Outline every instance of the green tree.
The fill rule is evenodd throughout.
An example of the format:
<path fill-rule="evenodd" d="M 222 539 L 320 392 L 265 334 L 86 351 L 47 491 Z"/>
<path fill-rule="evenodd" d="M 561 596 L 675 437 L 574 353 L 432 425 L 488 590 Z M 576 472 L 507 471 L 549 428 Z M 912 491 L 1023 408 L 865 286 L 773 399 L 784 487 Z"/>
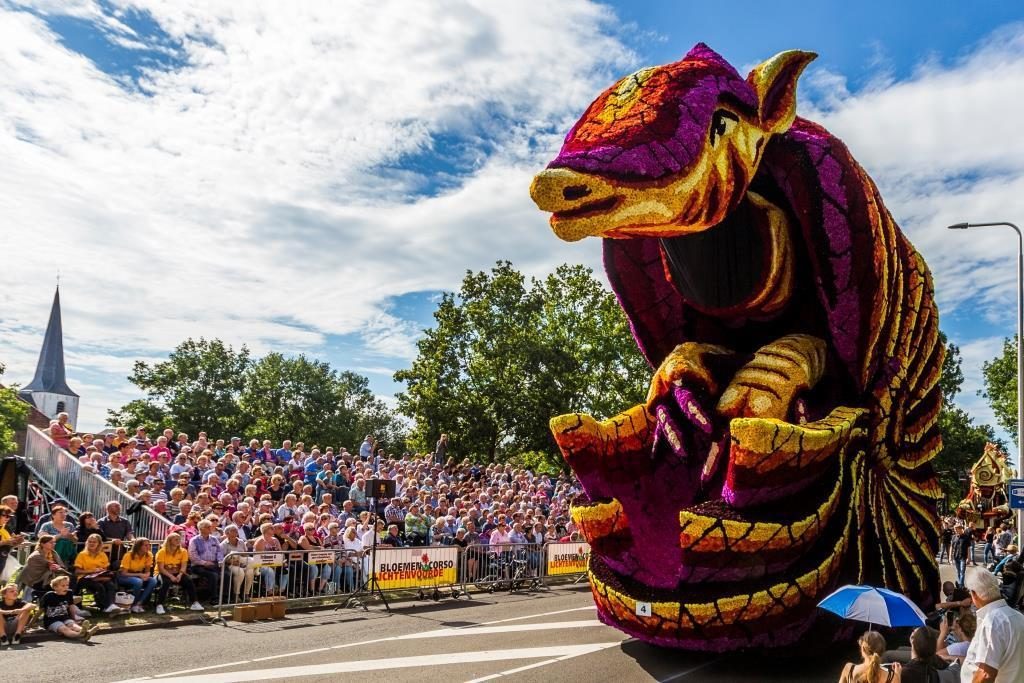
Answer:
<path fill-rule="evenodd" d="M 355 446 L 368 433 L 372 433 L 382 445 L 394 451 L 404 448 L 404 426 L 370 390 L 367 378 L 348 371 L 338 372 L 325 362 L 309 359 L 304 355 L 288 358 L 279 353 L 270 353 L 252 365 L 245 378 L 244 387 L 239 399 L 240 408 L 253 433 L 276 442 L 303 439 L 307 444 Z"/>
<path fill-rule="evenodd" d="M 643 400 L 651 371 L 634 344 L 625 317 L 613 297 L 586 267 L 564 265 L 542 280 L 528 280 L 509 263 L 499 261 L 490 272 L 466 273 L 459 294 L 445 293 L 434 315 L 437 324 L 418 342 L 418 355 L 411 368 L 397 372 L 394 379 L 407 383 L 406 391 L 398 395 L 399 410 L 416 422 L 411 435 L 414 446 L 430 450 L 442 431 L 448 433 L 453 454 L 487 460 L 529 451 L 545 453 L 552 463 L 562 464 L 547 425 L 552 415 L 579 410 L 601 416 L 610 416 Z"/>
<path fill-rule="evenodd" d="M 336 374 L 327 363 L 308 359 L 303 355 L 288 359 L 275 351 L 255 362 L 247 372 L 239 399 L 241 411 L 248 419 L 252 432 L 276 442 L 286 439 L 313 441 L 335 441 L 328 436 L 332 430 L 337 409 Z"/>
<path fill-rule="evenodd" d="M 125 426 L 131 434 L 136 427 L 145 427 L 149 435 L 162 430 L 164 426 L 175 427 L 175 423 L 164 408 L 153 401 L 148 399 L 135 399 L 117 409 L 108 409 L 107 425 L 112 427 Z"/>
<path fill-rule="evenodd" d="M 237 353 L 219 339 L 182 342 L 165 361 L 152 366 L 138 361 L 129 380 L 148 393 L 147 398 L 134 400 L 116 410 L 108 410 L 108 425 L 144 426 L 152 433 L 167 426 L 193 435 L 206 430 L 213 439 L 237 435 L 280 442 L 286 439 L 313 444 L 355 447 L 368 432 L 392 452 L 404 450 L 407 425 L 370 391 L 368 379 L 355 373 L 333 370 L 328 363 L 303 356 L 287 357 L 275 351 L 258 360 L 252 360 L 245 345 Z"/>
<path fill-rule="evenodd" d="M 984 363 L 982 368 L 983 372 L 985 389 L 978 393 L 986 398 L 994 413 L 998 424 L 1017 442 L 1017 429 L 1017 338 L 1015 334 L 1014 337 L 1004 339 L 1002 353 L 996 357 Z"/>
<path fill-rule="evenodd" d="M 29 411 L 29 406 L 17 397 L 17 387 L 11 388 L 0 386 L 0 456 L 15 452 L 17 446 L 15 440 L 15 432 L 25 429 L 26 421 Z M 6 367 L 0 362 L 0 376 L 2 376 Z"/>
<path fill-rule="evenodd" d="M 976 425 L 967 412 L 955 405 L 954 400 L 959 393 L 964 379 L 961 366 L 963 358 L 957 345 L 949 343 L 945 334 L 940 332 L 940 342 L 946 346 L 946 354 L 939 381 L 942 398 L 938 424 L 943 438 L 943 448 L 932 462 L 949 503 L 956 505 L 964 491 L 959 478 L 980 457 L 987 442 L 998 442 L 992 427 L 986 424 Z"/>
<path fill-rule="evenodd" d="M 118 411 L 108 411 L 108 425 L 130 425 L 133 419 L 142 423 L 153 419 L 194 436 L 199 431 L 207 431 L 211 434 L 241 433 L 249 424 L 237 401 L 243 389 L 246 375 L 252 364 L 248 349 L 243 345 L 238 352 L 218 339 L 209 340 L 189 338 L 177 346 L 166 361 L 153 364 L 137 361 L 128 379 L 147 394 L 147 398 L 129 404 Z"/>

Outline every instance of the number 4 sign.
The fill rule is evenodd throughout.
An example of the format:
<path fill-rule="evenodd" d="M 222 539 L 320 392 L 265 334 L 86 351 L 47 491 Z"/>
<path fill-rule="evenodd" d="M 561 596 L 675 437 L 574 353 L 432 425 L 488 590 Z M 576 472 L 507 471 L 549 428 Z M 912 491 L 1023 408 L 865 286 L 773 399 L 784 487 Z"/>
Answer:
<path fill-rule="evenodd" d="M 635 612 L 637 616 L 648 617 L 652 615 L 652 606 L 650 602 L 637 602 Z"/>

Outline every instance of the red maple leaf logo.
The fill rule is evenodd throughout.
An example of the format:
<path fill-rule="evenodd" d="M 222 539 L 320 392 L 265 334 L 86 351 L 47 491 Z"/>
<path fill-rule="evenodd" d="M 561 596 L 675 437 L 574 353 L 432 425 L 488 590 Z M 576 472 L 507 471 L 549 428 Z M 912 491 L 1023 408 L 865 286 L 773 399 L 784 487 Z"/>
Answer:
<path fill-rule="evenodd" d="M 429 555 L 425 552 L 421 557 L 421 561 L 424 565 L 429 563 Z"/>

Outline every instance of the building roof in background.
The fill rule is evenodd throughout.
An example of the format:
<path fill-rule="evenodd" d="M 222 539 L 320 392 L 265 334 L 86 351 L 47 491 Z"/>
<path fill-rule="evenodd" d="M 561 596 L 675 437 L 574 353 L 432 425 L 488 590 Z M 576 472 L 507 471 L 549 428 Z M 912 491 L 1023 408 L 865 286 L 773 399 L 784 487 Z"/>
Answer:
<path fill-rule="evenodd" d="M 55 293 L 48 323 L 34 378 L 29 384 L 22 388 L 20 393 L 24 395 L 34 392 L 45 392 L 69 396 L 79 397 L 76 393 L 68 387 L 66 379 L 62 336 L 62 327 L 59 292 L 59 286 Z"/>

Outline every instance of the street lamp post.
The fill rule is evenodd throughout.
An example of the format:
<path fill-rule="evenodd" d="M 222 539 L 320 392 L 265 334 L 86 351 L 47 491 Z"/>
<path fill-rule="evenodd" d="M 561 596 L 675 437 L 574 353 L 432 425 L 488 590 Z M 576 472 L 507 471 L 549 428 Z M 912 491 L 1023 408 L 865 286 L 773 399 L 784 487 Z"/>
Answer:
<path fill-rule="evenodd" d="M 969 223 L 965 222 L 948 226 L 949 229 L 961 230 L 970 228 L 999 226 L 1012 228 L 1018 235 L 1017 284 L 1018 293 L 1017 310 L 1017 420 L 1018 472 L 1024 475 L 1024 450 L 1021 445 L 1024 440 L 1024 361 L 1024 303 L 1024 235 L 1018 225 L 1008 222 Z M 1024 510 L 1017 510 L 1017 529 L 1019 542 L 1024 542 Z"/>

